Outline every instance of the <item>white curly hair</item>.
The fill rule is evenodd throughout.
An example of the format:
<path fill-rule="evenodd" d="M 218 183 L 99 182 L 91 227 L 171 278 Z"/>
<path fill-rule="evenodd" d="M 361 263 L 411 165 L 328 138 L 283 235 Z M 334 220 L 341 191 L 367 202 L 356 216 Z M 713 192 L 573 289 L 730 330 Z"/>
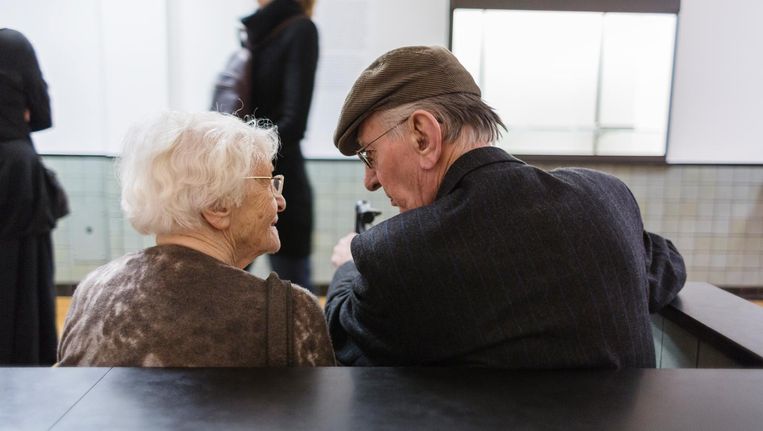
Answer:
<path fill-rule="evenodd" d="M 245 194 L 245 178 L 258 166 L 271 163 L 278 151 L 279 141 L 276 128 L 268 122 L 254 120 L 244 121 L 234 116 L 215 112 L 165 112 L 144 122 L 131 126 L 123 142 L 123 150 L 117 162 L 117 171 L 121 186 L 121 206 L 132 226 L 142 234 L 163 234 L 197 230 L 203 225 L 201 211 L 206 209 L 241 205 Z"/>

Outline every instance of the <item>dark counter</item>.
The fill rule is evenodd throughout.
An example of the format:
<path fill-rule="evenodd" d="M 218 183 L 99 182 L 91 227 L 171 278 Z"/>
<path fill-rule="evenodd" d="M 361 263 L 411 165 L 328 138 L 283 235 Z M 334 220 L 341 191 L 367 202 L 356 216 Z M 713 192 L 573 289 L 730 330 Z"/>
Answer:
<path fill-rule="evenodd" d="M 103 369 L 45 369 L 0 368 L 0 429 L 100 430 L 105 429 L 147 430 L 196 429 L 373 430 L 377 429 L 478 430 L 492 429 L 631 430 L 747 430 L 760 429 L 763 419 L 763 370 L 714 370 L 518 371 L 477 369 L 419 368 L 224 369 L 141 369 L 125 368 Z"/>
<path fill-rule="evenodd" d="M 697 367 L 763 367 L 763 307 L 759 306 L 710 284 L 698 282 L 687 282 L 675 300 L 661 311 L 660 315 L 674 324 L 673 328 L 664 333 L 674 338 L 673 343 L 680 346 L 681 353 L 695 363 Z M 678 361 L 681 367 L 692 366 L 684 361 Z M 658 361 L 660 354 L 659 344 L 663 342 L 654 336 L 658 344 Z M 652 318 L 659 330 L 661 323 Z M 679 334 L 683 331 L 691 337 Z"/>

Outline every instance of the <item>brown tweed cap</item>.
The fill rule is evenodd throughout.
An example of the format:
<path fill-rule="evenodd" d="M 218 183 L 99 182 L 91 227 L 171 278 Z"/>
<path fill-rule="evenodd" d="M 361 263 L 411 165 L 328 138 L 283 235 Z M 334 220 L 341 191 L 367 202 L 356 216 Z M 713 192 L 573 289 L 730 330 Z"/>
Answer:
<path fill-rule="evenodd" d="M 353 155 L 358 150 L 357 135 L 360 124 L 374 111 L 392 108 L 426 98 L 455 93 L 468 93 L 481 96 L 480 90 L 472 77 L 451 52 L 441 47 L 412 46 L 399 48 L 388 52 L 377 59 L 360 74 L 345 100 L 334 136 L 334 143 L 343 155 Z"/>

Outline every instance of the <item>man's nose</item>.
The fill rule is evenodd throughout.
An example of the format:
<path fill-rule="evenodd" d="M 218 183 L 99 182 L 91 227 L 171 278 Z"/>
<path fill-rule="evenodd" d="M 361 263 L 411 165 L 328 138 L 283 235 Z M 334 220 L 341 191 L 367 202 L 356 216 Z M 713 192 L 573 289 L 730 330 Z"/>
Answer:
<path fill-rule="evenodd" d="M 278 195 L 277 197 L 276 195 L 277 207 L 277 211 L 280 212 L 284 211 L 286 207 L 286 203 L 285 199 L 282 195 Z"/>
<path fill-rule="evenodd" d="M 375 169 L 370 168 L 366 166 L 365 169 L 364 185 L 368 191 L 374 191 L 378 189 L 382 186 L 381 185 L 378 180 Z"/>

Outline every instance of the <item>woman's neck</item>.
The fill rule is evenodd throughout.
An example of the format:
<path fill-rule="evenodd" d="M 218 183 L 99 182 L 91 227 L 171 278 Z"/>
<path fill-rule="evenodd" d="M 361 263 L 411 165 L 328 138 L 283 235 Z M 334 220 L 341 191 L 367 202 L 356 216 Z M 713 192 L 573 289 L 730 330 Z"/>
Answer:
<path fill-rule="evenodd" d="M 214 258 L 231 266 L 240 267 L 240 262 L 237 262 L 236 254 L 233 249 L 227 242 L 213 234 L 202 232 L 192 232 L 188 233 L 176 233 L 160 234 L 156 236 L 156 241 L 157 245 L 180 245 L 198 251 Z"/>

